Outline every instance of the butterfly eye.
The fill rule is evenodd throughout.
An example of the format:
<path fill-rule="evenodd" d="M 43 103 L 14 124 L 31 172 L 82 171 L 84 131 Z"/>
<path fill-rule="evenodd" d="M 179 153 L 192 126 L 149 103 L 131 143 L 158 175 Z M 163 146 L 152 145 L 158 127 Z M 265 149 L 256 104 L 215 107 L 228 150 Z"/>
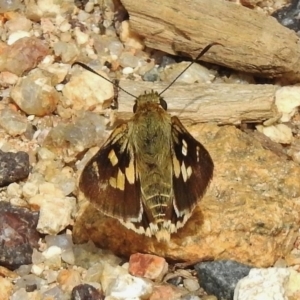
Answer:
<path fill-rule="evenodd" d="M 162 98 L 160 98 L 160 103 L 161 107 L 165 110 L 167 110 L 167 102 Z"/>
<path fill-rule="evenodd" d="M 133 107 L 133 112 L 135 113 L 137 109 L 137 103 L 136 101 Z"/>

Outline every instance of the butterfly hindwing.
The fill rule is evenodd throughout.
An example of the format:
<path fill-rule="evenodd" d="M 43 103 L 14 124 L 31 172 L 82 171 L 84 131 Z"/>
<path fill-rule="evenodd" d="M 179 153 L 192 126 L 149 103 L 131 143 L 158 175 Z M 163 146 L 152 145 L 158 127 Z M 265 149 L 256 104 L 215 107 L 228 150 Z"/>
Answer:
<path fill-rule="evenodd" d="M 185 128 L 176 116 L 171 117 L 172 123 L 172 136 L 173 150 L 172 148 L 173 178 L 174 204 L 175 211 L 180 221 L 186 214 L 187 218 L 200 199 L 201 199 L 205 192 L 213 175 L 214 164 L 208 152 L 201 143 L 198 142 Z"/>
<path fill-rule="evenodd" d="M 141 220 L 142 208 L 140 198 L 140 184 L 136 170 L 134 152 L 128 140 L 128 124 L 125 123 L 118 126 L 112 133 L 108 139 L 98 152 L 86 165 L 81 175 L 79 184 L 80 188 L 88 200 L 98 209 L 106 215 L 120 219 L 124 221 L 134 222 Z"/>

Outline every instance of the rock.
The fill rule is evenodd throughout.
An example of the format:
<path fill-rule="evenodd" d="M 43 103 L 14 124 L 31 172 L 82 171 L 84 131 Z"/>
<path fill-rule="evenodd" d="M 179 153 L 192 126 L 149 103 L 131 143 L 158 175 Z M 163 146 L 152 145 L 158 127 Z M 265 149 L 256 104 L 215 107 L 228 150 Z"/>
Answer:
<path fill-rule="evenodd" d="M 184 227 L 171 236 L 171 240 L 167 245 L 129 230 L 122 226 L 118 220 L 104 216 L 92 206 L 83 201 L 79 204 L 83 207 L 79 212 L 73 230 L 73 238 L 76 244 L 90 239 L 101 247 L 108 248 L 116 254 L 121 254 L 127 256 L 137 252 L 154 254 L 172 260 L 193 262 L 211 257 L 216 260 L 229 259 L 259 267 L 265 267 L 272 266 L 279 257 L 284 258 L 291 250 L 297 236 L 300 222 L 299 207 L 300 188 L 299 183 L 300 169 L 298 165 L 263 148 L 260 143 L 238 129 L 229 126 L 219 127 L 208 124 L 189 127 L 191 134 L 205 145 L 212 157 L 215 165 L 214 177 L 211 185 L 207 192 Z"/>
<path fill-rule="evenodd" d="M 31 37 L 31 35 L 28 31 L 24 31 L 20 30 L 18 31 L 16 31 L 10 34 L 7 41 L 7 45 L 11 45 L 17 41 L 18 40 L 25 37 Z"/>
<path fill-rule="evenodd" d="M 1 277 L 0 278 L 0 287 L 1 285 L 0 294 L 0 300 L 5 300 L 9 299 L 11 294 L 13 290 L 13 285 L 8 279 Z"/>
<path fill-rule="evenodd" d="M 200 285 L 207 293 L 215 295 L 219 299 L 228 300 L 232 300 L 234 292 L 236 285 L 240 279 L 248 275 L 251 267 L 234 261 L 224 261 L 220 261 L 210 262 L 203 262 L 195 265 L 195 269 L 197 272 Z"/>
<path fill-rule="evenodd" d="M 288 145 L 292 143 L 294 139 L 293 136 L 292 129 L 288 126 L 284 124 L 276 124 L 274 125 L 269 126 L 257 125 L 256 127 L 259 132 L 261 132 L 268 137 L 274 142 Z"/>
<path fill-rule="evenodd" d="M 187 278 L 183 280 L 183 284 L 186 289 L 191 292 L 193 292 L 197 291 L 200 287 L 198 281 L 193 278 Z"/>
<path fill-rule="evenodd" d="M 18 14 L 13 18 L 7 21 L 4 26 L 9 32 L 24 31 L 30 31 L 32 27 L 32 22 L 24 16 L 20 14 Z"/>
<path fill-rule="evenodd" d="M 46 234 L 57 234 L 71 224 L 73 211 L 75 213 L 76 199 L 73 197 L 67 197 L 41 193 L 33 197 L 28 201 L 31 205 L 35 204 L 40 206 L 40 213 L 38 222 L 37 226 L 37 230 L 41 233 Z"/>
<path fill-rule="evenodd" d="M 289 269 L 283 268 L 270 268 L 266 269 L 252 269 L 247 277 L 240 280 L 237 285 L 234 292 L 234 300 L 245 300 L 262 299 L 267 300 L 280 299 L 285 300 L 287 295 L 285 290 L 285 286 L 288 281 L 289 276 L 290 272 Z"/>
<path fill-rule="evenodd" d="M 149 300 L 153 300 L 172 299 L 184 299 L 183 296 L 186 292 L 183 290 L 179 288 L 169 285 L 157 285 L 153 287 L 153 292 L 150 297 Z"/>
<path fill-rule="evenodd" d="M 289 122 L 296 112 L 298 107 L 300 106 L 300 102 L 299 98 L 300 94 L 300 87 L 298 86 L 285 86 L 276 91 L 275 102 L 278 112 L 282 114 L 282 117 L 280 118 L 281 122 Z"/>
<path fill-rule="evenodd" d="M 53 85 L 57 83 L 55 75 L 44 70 L 39 69 L 35 69 L 26 76 L 22 78 L 20 78 L 16 86 L 14 86 L 11 92 L 11 96 L 14 101 L 20 108 L 23 111 L 27 114 L 39 116 L 43 116 L 51 114 L 56 108 L 58 102 L 60 98 L 59 93 L 55 89 Z"/>
<path fill-rule="evenodd" d="M 10 152 L 2 152 L 0 149 L 0 186 L 4 186 L 9 184 L 10 183 L 27 178 L 29 174 L 29 158 L 28 154 L 22 151 L 16 153 Z"/>
<path fill-rule="evenodd" d="M 80 52 L 76 45 L 72 43 L 60 41 L 54 44 L 54 51 L 56 56 L 60 56 L 63 63 L 72 63 L 76 60 L 79 55 Z"/>
<path fill-rule="evenodd" d="M 81 116 L 76 119 L 73 124 L 60 124 L 53 128 L 51 130 L 44 141 L 43 146 L 47 148 L 56 154 L 61 155 L 61 151 L 64 150 L 68 152 L 68 156 L 72 156 L 72 154 L 84 151 L 84 149 L 100 144 L 107 135 L 105 132 L 105 121 L 106 121 L 104 117 L 92 112 L 84 112 Z"/>
<path fill-rule="evenodd" d="M 112 280 L 111 284 L 107 287 L 105 291 L 105 295 L 108 296 L 114 297 L 118 299 L 137 299 L 142 298 L 147 299 L 152 293 L 152 283 L 145 280 L 141 278 L 135 277 L 128 274 L 124 274 L 123 276 L 120 276 L 113 280 Z"/>
<path fill-rule="evenodd" d="M 134 276 L 144 277 L 152 280 L 159 281 L 161 280 L 168 270 L 168 263 L 166 262 L 164 258 L 153 255 L 137 253 L 130 256 L 129 265 L 129 273 Z"/>
<path fill-rule="evenodd" d="M 0 116 L 0 125 L 9 135 L 14 136 L 20 135 L 26 132 L 27 128 L 29 125 L 27 118 L 16 112 L 16 111 L 9 108 L 6 108 L 1 111 Z"/>
<path fill-rule="evenodd" d="M 287 5 L 281 8 L 273 13 L 272 16 L 277 19 L 279 23 L 286 27 L 295 31 L 298 32 L 300 28 L 300 23 L 298 18 L 296 17 L 298 16 L 300 11 L 299 9 L 299 5 L 298 0 L 294 1 L 289 2 L 289 5 Z"/>
<path fill-rule="evenodd" d="M 104 101 L 111 100 L 114 94 L 113 85 L 109 80 L 106 80 L 95 74 L 89 71 L 85 70 L 80 70 L 73 74 L 69 82 L 64 86 L 63 93 L 64 97 L 68 99 L 69 103 L 68 107 L 71 107 L 76 110 L 88 110 L 101 109 Z M 102 76 L 108 79 L 106 73 L 102 72 L 97 72 Z"/>
<path fill-rule="evenodd" d="M 57 280 L 62 290 L 65 291 L 70 292 L 77 286 L 81 283 L 81 278 L 80 274 L 77 270 L 71 269 L 67 270 L 61 270 L 59 273 Z"/>
<path fill-rule="evenodd" d="M 49 50 L 48 46 L 41 40 L 35 37 L 25 37 L 18 40 L 10 46 L 5 47 L 1 52 L 0 59 L 0 71 L 7 71 L 15 74 L 21 76 L 25 72 L 30 70 L 36 67 L 39 62 L 48 54 Z"/>
<path fill-rule="evenodd" d="M 100 292 L 94 287 L 88 284 L 81 284 L 73 288 L 71 295 L 71 300 L 103 300 L 104 298 L 103 294 Z"/>
<path fill-rule="evenodd" d="M 0 12 L 3 13 L 11 11 L 15 11 L 16 10 L 24 8 L 20 0 L 1 0 L 0 3 Z"/>
<path fill-rule="evenodd" d="M 190 62 L 183 62 L 172 65 L 171 65 L 164 70 L 161 75 L 161 79 L 167 82 L 171 83 L 180 73 L 184 71 L 185 72 L 175 81 L 178 83 L 193 83 L 197 82 L 204 83 L 211 82 L 214 78 L 215 77 L 212 72 L 203 66 L 199 64 L 195 63 L 185 71 L 184 70 L 190 65 Z"/>
<path fill-rule="evenodd" d="M 0 264 L 10 269 L 15 269 L 24 264 L 30 264 L 32 260 L 31 257 L 34 247 L 38 247 L 38 241 L 40 237 L 36 229 L 38 217 L 38 213 L 32 212 L 27 209 L 16 207 L 12 207 L 8 202 L 0 202 L 0 245 L 1 243 L 0 252 Z"/>

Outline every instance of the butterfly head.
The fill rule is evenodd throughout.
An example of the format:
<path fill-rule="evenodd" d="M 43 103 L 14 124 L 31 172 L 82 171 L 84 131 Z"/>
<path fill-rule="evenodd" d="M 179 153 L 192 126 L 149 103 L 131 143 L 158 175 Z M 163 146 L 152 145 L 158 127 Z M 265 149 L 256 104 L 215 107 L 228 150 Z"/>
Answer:
<path fill-rule="evenodd" d="M 161 108 L 166 111 L 167 109 L 167 104 L 165 100 L 156 92 L 152 91 L 150 92 L 146 92 L 138 97 L 136 99 L 135 103 L 133 107 L 133 112 L 136 113 L 145 109 L 149 109 L 150 106 L 162 107 Z"/>

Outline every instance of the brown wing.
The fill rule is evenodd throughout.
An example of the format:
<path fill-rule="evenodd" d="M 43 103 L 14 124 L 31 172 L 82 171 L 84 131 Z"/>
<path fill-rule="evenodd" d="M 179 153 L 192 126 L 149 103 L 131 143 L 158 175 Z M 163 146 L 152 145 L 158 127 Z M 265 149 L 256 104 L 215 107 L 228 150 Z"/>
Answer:
<path fill-rule="evenodd" d="M 173 147 L 172 151 L 173 157 L 173 179 L 174 201 L 174 208 L 180 222 L 186 216 L 187 218 L 198 202 L 203 196 L 213 175 L 214 164 L 208 152 L 201 143 L 194 139 L 190 133 L 184 127 L 177 117 L 174 116 L 171 118 L 172 122 L 172 133 Z"/>
<path fill-rule="evenodd" d="M 140 199 L 140 184 L 136 169 L 134 152 L 128 140 L 128 124 L 122 124 L 115 129 L 105 143 L 93 158 L 86 165 L 80 177 L 79 186 L 81 190 L 89 201 L 95 205 L 95 207 L 108 216 L 114 217 L 126 222 L 136 222 L 141 220 L 142 211 L 142 207 Z"/>

